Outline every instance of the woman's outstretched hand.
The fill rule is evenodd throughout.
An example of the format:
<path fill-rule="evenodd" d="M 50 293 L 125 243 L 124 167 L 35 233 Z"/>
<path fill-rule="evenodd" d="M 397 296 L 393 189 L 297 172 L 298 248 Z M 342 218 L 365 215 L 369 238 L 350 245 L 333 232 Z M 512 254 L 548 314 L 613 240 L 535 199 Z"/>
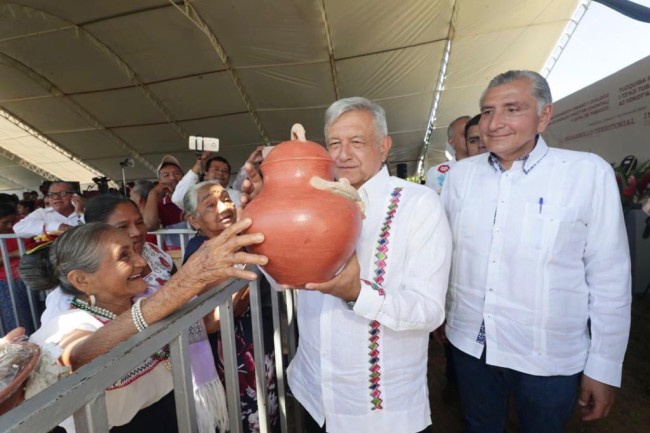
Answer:
<path fill-rule="evenodd" d="M 264 265 L 269 261 L 266 256 L 248 253 L 243 248 L 247 246 L 264 242 L 264 234 L 258 233 L 240 234 L 253 224 L 249 217 L 237 222 L 225 230 L 218 236 L 209 240 L 202 245 L 179 270 L 180 277 L 203 288 L 211 287 L 229 278 L 237 278 L 249 280 L 257 279 L 257 273 L 234 266 L 237 265 Z"/>

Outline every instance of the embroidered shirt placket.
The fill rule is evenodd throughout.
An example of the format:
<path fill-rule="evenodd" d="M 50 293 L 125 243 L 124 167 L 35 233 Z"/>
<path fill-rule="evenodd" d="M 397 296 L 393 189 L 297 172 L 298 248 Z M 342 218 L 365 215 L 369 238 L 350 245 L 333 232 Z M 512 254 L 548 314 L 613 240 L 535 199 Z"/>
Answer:
<path fill-rule="evenodd" d="M 399 204 L 402 188 L 398 187 L 393 190 L 385 219 L 382 225 L 379 237 L 375 256 L 376 260 L 375 275 L 372 282 L 362 280 L 367 284 L 371 286 L 381 297 L 385 296 L 385 292 L 381 285 L 383 283 L 386 265 L 388 257 L 388 248 L 391 225 Z M 381 329 L 381 325 L 378 321 L 374 320 L 369 323 L 369 360 L 370 364 L 369 387 L 372 406 L 371 410 L 382 410 L 381 385 L 380 347 L 379 345 Z"/>

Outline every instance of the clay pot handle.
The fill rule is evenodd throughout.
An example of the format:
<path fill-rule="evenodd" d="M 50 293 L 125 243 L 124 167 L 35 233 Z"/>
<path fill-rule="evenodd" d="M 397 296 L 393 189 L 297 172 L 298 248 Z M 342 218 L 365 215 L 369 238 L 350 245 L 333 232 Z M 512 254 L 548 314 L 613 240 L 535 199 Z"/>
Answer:
<path fill-rule="evenodd" d="M 291 131 L 291 140 L 304 141 L 302 142 L 306 141 L 306 133 L 305 128 L 299 123 L 297 123 L 292 126 Z"/>
<path fill-rule="evenodd" d="M 365 219 L 365 207 L 357 190 L 352 186 L 347 178 L 342 178 L 338 181 L 328 181 L 317 176 L 315 176 L 310 179 L 310 185 L 316 189 L 330 192 L 338 195 L 350 200 L 354 201 L 361 211 L 362 219 Z"/>

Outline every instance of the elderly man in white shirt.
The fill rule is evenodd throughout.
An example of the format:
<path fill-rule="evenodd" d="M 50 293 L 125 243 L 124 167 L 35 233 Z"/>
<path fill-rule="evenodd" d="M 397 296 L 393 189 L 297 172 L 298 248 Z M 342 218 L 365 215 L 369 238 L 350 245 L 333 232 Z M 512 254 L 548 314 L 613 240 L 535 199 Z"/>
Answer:
<path fill-rule="evenodd" d="M 383 108 L 363 98 L 356 97 L 337 101 L 326 111 L 325 132 L 328 151 L 335 162 L 335 177 L 346 178 L 359 192 L 365 205 L 365 218 L 355 252 L 338 276 L 325 283 L 309 283 L 298 293 L 298 321 L 300 332 L 298 351 L 288 370 L 288 379 L 292 392 L 312 417 L 305 432 L 362 433 L 411 433 L 432 431 L 426 375 L 429 333 L 442 323 L 450 263 L 451 239 L 448 224 L 437 194 L 425 187 L 390 176 L 385 164 L 391 145 Z"/>
<path fill-rule="evenodd" d="M 40 208 L 32 212 L 13 226 L 14 232 L 18 235 L 26 238 L 41 235 L 45 233 L 62 232 L 74 226 L 84 223 L 84 201 L 74 190 L 74 186 L 67 182 L 58 181 L 51 184 L 46 196 L 49 198 L 50 206 L 44 209 Z"/>
<path fill-rule="evenodd" d="M 460 162 L 449 175 L 442 193 L 442 199 L 451 226 L 454 243 L 450 287 L 448 296 L 446 334 L 452 344 L 467 432 L 503 432 L 508 412 L 508 396 L 513 395 L 522 432 L 562 432 L 572 413 L 577 395 L 584 421 L 607 416 L 614 400 L 614 388 L 620 386 L 623 360 L 629 334 L 631 297 L 630 259 L 619 194 L 613 171 L 609 164 L 594 154 L 549 148 L 540 135 L 551 121 L 553 100 L 546 79 L 532 71 L 510 71 L 493 78 L 481 98 L 480 134 L 490 152 Z"/>

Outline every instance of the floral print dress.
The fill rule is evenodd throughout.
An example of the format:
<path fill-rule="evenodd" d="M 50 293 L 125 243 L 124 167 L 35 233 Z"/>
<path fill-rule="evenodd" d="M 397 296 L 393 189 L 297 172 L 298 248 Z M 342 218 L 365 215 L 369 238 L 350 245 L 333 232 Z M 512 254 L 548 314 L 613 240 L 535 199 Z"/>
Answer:
<path fill-rule="evenodd" d="M 241 413 L 243 432 L 250 433 L 260 433 L 260 427 L 257 403 L 257 394 L 255 376 L 255 368 L 251 311 L 249 306 L 244 313 L 234 318 L 235 334 L 239 378 Z M 262 309 L 264 340 L 264 354 L 265 374 L 267 389 L 267 407 L 269 415 L 270 431 L 276 433 L 280 432 L 279 413 L 273 342 L 273 327 L 269 296 L 271 288 L 267 280 L 263 279 L 260 286 L 262 302 Z M 225 378 L 222 345 L 220 333 L 216 332 L 208 336 L 213 352 L 217 369 L 222 382 L 225 386 Z M 203 236 L 197 236 L 188 242 L 183 263 L 208 239 Z"/>

